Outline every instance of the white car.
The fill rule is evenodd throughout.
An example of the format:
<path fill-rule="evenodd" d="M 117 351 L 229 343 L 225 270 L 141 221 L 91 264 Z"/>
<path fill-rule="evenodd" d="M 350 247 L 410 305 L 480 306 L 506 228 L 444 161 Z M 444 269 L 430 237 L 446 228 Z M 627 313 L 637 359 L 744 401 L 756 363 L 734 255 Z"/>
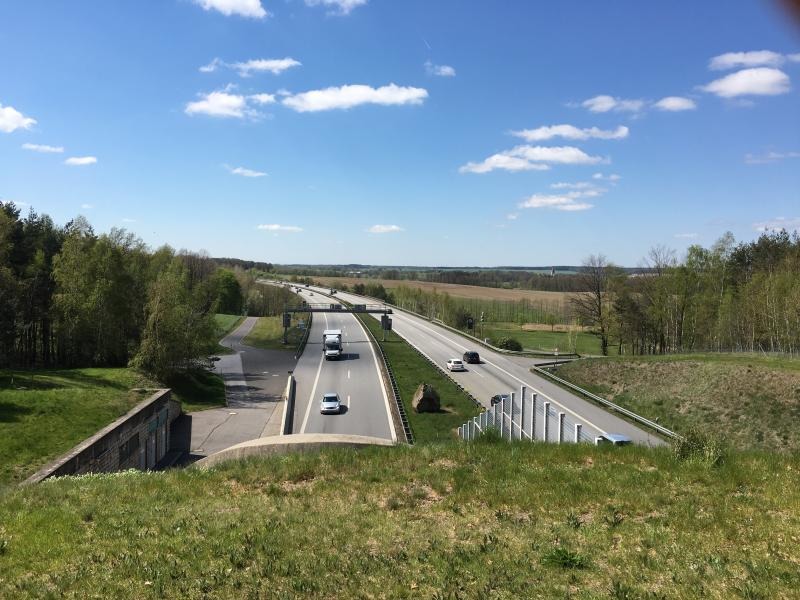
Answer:
<path fill-rule="evenodd" d="M 446 364 L 448 371 L 466 371 L 466 368 L 462 360 L 458 359 L 449 359 Z"/>
<path fill-rule="evenodd" d="M 323 414 L 341 414 L 341 403 L 338 394 L 334 393 L 327 393 L 323 395 L 320 404 L 320 412 Z"/>

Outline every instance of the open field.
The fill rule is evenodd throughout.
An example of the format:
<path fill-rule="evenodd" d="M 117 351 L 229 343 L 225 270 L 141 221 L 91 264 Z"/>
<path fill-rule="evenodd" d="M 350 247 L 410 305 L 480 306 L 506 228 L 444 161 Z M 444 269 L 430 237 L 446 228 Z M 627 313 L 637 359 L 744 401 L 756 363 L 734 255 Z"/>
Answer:
<path fill-rule="evenodd" d="M 132 472 L 56 480 L 9 493 L 0 502 L 0 597 L 17 599 L 51 597 L 158 598 L 318 597 L 323 598 L 671 598 L 795 598 L 800 585 L 800 517 L 800 470 L 792 457 L 754 453 L 733 454 L 720 468 L 697 462 L 676 462 L 669 450 L 519 443 L 452 443 L 420 446 L 327 451 L 229 463 L 211 471 L 191 469 L 149 474 Z"/>
<path fill-rule="evenodd" d="M 387 358 L 393 369 L 400 393 L 416 443 L 422 443 L 454 438 L 456 428 L 479 413 L 473 401 L 448 378 L 432 365 L 411 346 L 394 332 L 387 332 L 386 341 L 382 343 L 382 331 L 377 320 L 368 316 L 357 315 L 369 328 L 381 345 Z M 442 411 L 438 413 L 416 413 L 412 406 L 413 395 L 420 383 L 431 384 L 439 394 Z"/>
<path fill-rule="evenodd" d="M 526 350 L 540 350 L 550 352 L 557 350 L 561 353 L 568 353 L 572 352 L 568 333 L 561 331 L 551 331 L 549 326 L 543 326 L 532 328 L 531 324 L 519 325 L 512 323 L 486 323 L 476 325 L 476 333 L 480 336 L 495 339 L 503 337 L 510 337 L 519 341 Z M 583 331 L 577 331 L 576 336 L 576 353 L 584 355 L 601 355 L 600 339 L 596 335 Z M 616 349 L 609 348 L 610 353 Z"/>
<path fill-rule="evenodd" d="M 154 383 L 130 369 L 100 369 L 78 369 L 47 371 L 20 371 L 0 370 L 0 488 L 23 480 L 43 465 L 123 414 L 147 396 L 148 392 L 131 392 L 131 387 L 155 387 Z"/>
<path fill-rule="evenodd" d="M 458 298 L 510 301 L 528 300 L 534 302 L 549 302 L 564 306 L 570 294 L 563 292 L 552 292 L 531 290 L 507 289 L 465 285 L 408 280 L 395 280 L 343 277 L 320 277 L 316 276 L 312 278 L 323 286 L 336 287 L 334 286 L 345 284 L 351 287 L 359 283 L 366 285 L 380 283 L 388 290 L 403 285 L 407 287 L 420 289 L 427 292 L 448 293 L 451 297 Z"/>
<path fill-rule="evenodd" d="M 283 345 L 283 329 L 281 316 L 275 316 L 271 317 L 259 317 L 257 323 L 249 334 L 244 338 L 243 343 L 257 348 L 268 349 L 294 350 L 297 346 L 302 338 L 304 331 L 297 326 L 297 321 L 293 319 L 293 326 L 289 329 L 288 336 L 288 345 Z"/>
<path fill-rule="evenodd" d="M 798 452 L 800 448 L 800 360 L 772 358 L 757 355 L 725 354 L 666 356 L 580 360 L 560 367 L 557 374 L 568 380 L 590 390 L 680 433 L 694 426 L 717 434 L 734 447 Z"/>

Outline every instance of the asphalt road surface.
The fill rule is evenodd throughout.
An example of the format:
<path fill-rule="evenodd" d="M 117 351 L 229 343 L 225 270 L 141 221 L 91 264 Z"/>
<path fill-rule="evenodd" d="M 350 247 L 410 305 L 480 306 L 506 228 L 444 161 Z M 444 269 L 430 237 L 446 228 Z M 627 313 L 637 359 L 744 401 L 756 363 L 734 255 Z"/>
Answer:
<path fill-rule="evenodd" d="M 489 408 L 489 399 L 495 394 L 515 392 L 519 395 L 522 384 L 537 394 L 540 399 L 550 401 L 553 410 L 565 412 L 569 418 L 583 424 L 584 432 L 593 436 L 599 433 L 614 433 L 627 435 L 636 443 L 648 445 L 660 445 L 665 442 L 654 434 L 642 429 L 530 372 L 529 368 L 535 361 L 526 362 L 518 357 L 510 357 L 490 350 L 462 336 L 428 321 L 395 309 L 393 316 L 393 330 L 442 367 L 449 358 L 461 358 L 463 353 L 468 350 L 478 351 L 483 362 L 479 365 L 467 365 L 468 371 L 450 373 L 451 378 L 458 382 L 485 406 Z M 348 293 L 338 292 L 336 296 L 353 304 L 373 303 L 375 301 Z"/>
<path fill-rule="evenodd" d="M 296 394 L 293 433 L 329 433 L 371 436 L 396 441 L 396 434 L 391 416 L 389 401 L 380 373 L 378 359 L 361 324 L 354 315 L 347 313 L 315 313 L 307 345 L 295 368 Z M 343 356 L 338 360 L 325 360 L 322 351 L 322 332 L 327 329 L 341 329 L 343 336 Z M 343 413 L 338 415 L 324 415 L 320 413 L 320 401 L 324 393 L 337 393 L 343 405 Z M 300 293 L 308 303 L 331 303 L 330 299 L 317 293 L 313 297 L 305 290 Z"/>
<path fill-rule="evenodd" d="M 243 340 L 250 332 L 256 322 L 256 317 L 248 317 L 243 323 L 219 343 L 235 351 L 235 353 L 221 356 L 214 369 L 225 381 L 227 407 L 207 410 L 192 413 L 192 433 L 191 454 L 196 457 L 207 456 L 236 444 L 269 435 L 279 435 L 283 406 L 281 399 L 287 383 L 288 371 L 294 369 L 296 362 L 292 349 L 284 350 L 266 350 L 244 345 Z"/>

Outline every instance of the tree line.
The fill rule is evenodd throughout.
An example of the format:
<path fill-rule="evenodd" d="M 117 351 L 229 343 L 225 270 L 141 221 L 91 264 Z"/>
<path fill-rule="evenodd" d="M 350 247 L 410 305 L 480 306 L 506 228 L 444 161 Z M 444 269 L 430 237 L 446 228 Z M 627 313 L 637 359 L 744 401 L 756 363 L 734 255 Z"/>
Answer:
<path fill-rule="evenodd" d="M 795 354 L 800 350 L 800 235 L 781 231 L 764 233 L 755 241 L 737 243 L 732 234 L 727 233 L 708 249 L 694 244 L 680 262 L 673 251 L 662 247 L 653 248 L 645 260 L 648 271 L 638 276 L 628 276 L 601 255 L 588 257 L 580 274 L 585 292 L 572 295 L 571 306 L 578 320 L 598 331 L 604 353 L 611 344 L 617 345 L 620 354 L 656 354 L 699 351 L 734 351 L 769 352 Z"/>
<path fill-rule="evenodd" d="M 0 203 L 0 367 L 134 366 L 160 376 L 190 366 L 216 344 L 217 334 L 214 313 L 275 315 L 288 300 L 285 290 L 257 285 L 254 275 L 239 268 L 223 269 L 204 253 L 178 252 L 166 245 L 152 251 L 140 238 L 119 228 L 98 235 L 83 216 L 58 227 L 49 216 L 30 211 L 24 218 L 14 203 Z"/>

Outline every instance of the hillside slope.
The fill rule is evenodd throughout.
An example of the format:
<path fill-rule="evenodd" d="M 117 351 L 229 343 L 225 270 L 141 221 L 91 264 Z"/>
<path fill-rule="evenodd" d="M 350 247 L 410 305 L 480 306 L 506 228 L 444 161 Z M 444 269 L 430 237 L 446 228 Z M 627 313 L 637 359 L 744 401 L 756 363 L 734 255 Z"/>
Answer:
<path fill-rule="evenodd" d="M 800 587 L 800 471 L 795 458 L 762 454 L 735 454 L 720 467 L 676 461 L 668 450 L 515 444 L 479 442 L 350 451 L 342 450 L 232 463 L 212 471 L 190 470 L 153 474 L 132 473 L 58 480 L 14 491 L 0 501 L 0 597 L 231 598 L 253 597 L 476 598 L 568 597 L 657 598 L 790 598 Z"/>

